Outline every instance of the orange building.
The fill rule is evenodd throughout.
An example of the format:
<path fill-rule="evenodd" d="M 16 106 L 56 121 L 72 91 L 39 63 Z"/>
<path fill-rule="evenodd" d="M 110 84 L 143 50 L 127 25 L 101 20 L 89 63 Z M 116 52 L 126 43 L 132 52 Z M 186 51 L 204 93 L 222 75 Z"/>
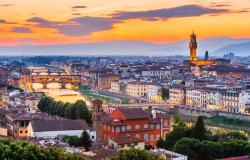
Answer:
<path fill-rule="evenodd" d="M 129 136 L 137 138 L 144 141 L 146 145 L 156 146 L 157 140 L 161 137 L 165 137 L 165 134 L 169 132 L 170 130 L 170 116 L 161 114 L 157 114 L 153 116 L 151 113 L 151 109 L 144 110 L 141 108 L 120 108 L 118 107 L 115 111 L 103 118 L 102 133 L 102 139 L 104 142 L 108 142 L 110 138 L 111 139 L 115 137 L 125 136 Z"/>

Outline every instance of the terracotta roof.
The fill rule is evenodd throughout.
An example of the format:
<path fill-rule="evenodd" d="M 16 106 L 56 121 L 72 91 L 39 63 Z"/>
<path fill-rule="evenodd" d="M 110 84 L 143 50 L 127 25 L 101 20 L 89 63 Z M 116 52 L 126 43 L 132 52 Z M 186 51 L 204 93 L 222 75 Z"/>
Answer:
<path fill-rule="evenodd" d="M 120 108 L 118 109 L 126 118 L 127 119 L 139 119 L 148 118 L 148 116 L 147 112 L 146 112 L 141 108 Z"/>
<path fill-rule="evenodd" d="M 111 138 L 112 140 L 113 141 L 118 144 L 126 144 L 139 142 L 143 142 L 144 140 L 130 136 L 119 136 Z"/>
<path fill-rule="evenodd" d="M 17 113 L 18 111 L 17 112 L 15 111 L 12 112 L 5 115 L 7 116 L 14 120 L 39 120 L 54 119 L 64 119 L 64 118 L 56 116 L 51 116 L 46 113 L 27 113 L 25 112 Z"/>
<path fill-rule="evenodd" d="M 89 130 L 89 128 L 85 120 L 74 120 L 65 119 L 61 120 L 46 120 L 36 121 L 32 121 L 31 124 L 32 127 L 34 132 L 38 132 L 53 131 L 73 130 Z"/>

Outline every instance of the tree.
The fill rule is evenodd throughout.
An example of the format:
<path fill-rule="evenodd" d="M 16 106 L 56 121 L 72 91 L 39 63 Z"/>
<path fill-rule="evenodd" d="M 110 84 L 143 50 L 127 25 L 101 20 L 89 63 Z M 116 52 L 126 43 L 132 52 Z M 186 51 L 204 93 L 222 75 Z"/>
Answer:
<path fill-rule="evenodd" d="M 212 160 L 218 158 L 222 158 L 223 156 L 223 146 L 220 144 L 215 142 L 207 141 L 202 141 L 202 142 L 196 139 L 190 138 L 185 137 L 178 141 L 174 147 L 174 152 L 180 153 L 186 155 L 191 160 Z"/>
<path fill-rule="evenodd" d="M 87 152 L 88 150 L 89 152 L 89 148 L 90 148 L 92 144 L 92 140 L 91 140 L 89 135 L 87 131 L 85 129 L 82 133 L 81 137 L 80 137 L 82 144 Z"/>
<path fill-rule="evenodd" d="M 127 150 L 123 149 L 125 150 L 120 150 L 116 156 L 110 159 L 113 160 L 162 160 L 162 158 L 160 158 L 160 157 L 156 155 L 152 155 L 148 152 L 146 150 L 136 149 L 132 147 L 133 148 L 131 148 Z"/>
<path fill-rule="evenodd" d="M 0 139 L 0 159 L 7 160 L 17 159 L 24 160 L 30 159 L 31 160 L 73 160 L 71 159 L 78 160 L 85 160 L 82 156 L 74 154 L 69 153 L 59 148 L 53 147 L 43 148 L 38 146 L 34 144 L 29 144 L 23 141 L 15 141 L 8 139 Z"/>
<path fill-rule="evenodd" d="M 52 115 L 55 115 L 63 117 L 70 119 L 84 119 L 87 123 L 91 125 L 92 123 L 92 115 L 87 106 L 85 102 L 81 100 L 79 100 L 74 103 L 65 103 L 61 101 L 55 101 L 53 98 L 45 96 L 41 98 L 40 102 L 39 100 L 38 108 L 43 112 L 45 112 Z"/>
<path fill-rule="evenodd" d="M 249 155 L 250 153 L 250 143 L 247 141 L 238 140 L 234 139 L 230 139 L 232 140 L 229 140 L 221 142 L 221 143 L 223 146 L 224 153 L 224 157 L 232 157 L 245 155 Z"/>
<path fill-rule="evenodd" d="M 64 136 L 63 139 L 64 142 L 66 142 L 71 146 L 77 147 L 81 147 L 82 145 L 81 139 L 77 136 Z"/>
<path fill-rule="evenodd" d="M 164 145 L 164 140 L 160 137 L 158 141 L 157 140 L 157 145 L 156 143 L 157 148 L 165 148 Z"/>
<path fill-rule="evenodd" d="M 162 88 L 162 99 L 167 100 L 165 99 L 169 99 L 169 89 L 165 88 Z"/>
<path fill-rule="evenodd" d="M 172 132 L 169 133 L 165 135 L 164 148 L 167 149 L 171 149 L 173 148 L 177 141 L 184 137 L 188 137 L 190 136 L 190 132 L 191 132 L 189 128 L 187 126 L 183 121 L 181 121 L 179 117 L 175 117 L 173 124 L 173 128 Z"/>
<path fill-rule="evenodd" d="M 202 116 L 199 116 L 195 126 L 192 130 L 192 134 L 191 135 L 192 137 L 200 140 L 204 140 L 206 137 L 206 130 L 204 125 L 203 118 Z"/>

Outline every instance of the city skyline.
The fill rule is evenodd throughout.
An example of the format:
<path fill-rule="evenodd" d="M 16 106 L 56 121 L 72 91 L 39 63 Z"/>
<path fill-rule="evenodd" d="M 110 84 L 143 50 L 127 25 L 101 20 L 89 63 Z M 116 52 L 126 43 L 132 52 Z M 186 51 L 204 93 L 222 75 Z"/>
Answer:
<path fill-rule="evenodd" d="M 1 15 L 0 18 L 0 46 L 33 45 L 77 44 L 86 43 L 94 43 L 114 41 L 139 41 L 160 44 L 170 43 L 177 41 L 186 40 L 193 30 L 199 35 L 198 39 L 204 39 L 214 37 L 222 37 L 226 36 L 237 39 L 250 37 L 249 26 L 249 22 L 250 8 L 245 7 L 250 4 L 250 1 L 245 0 L 235 1 L 188 1 L 168 1 L 164 0 L 148 1 L 127 1 L 121 0 L 113 2 L 112 0 L 85 1 L 79 0 L 70 1 L 66 0 L 60 0 L 50 1 L 46 0 L 40 1 L 33 1 L 29 0 L 25 1 L 12 0 L 6 1 L 4 0 L 0 2 Z"/>

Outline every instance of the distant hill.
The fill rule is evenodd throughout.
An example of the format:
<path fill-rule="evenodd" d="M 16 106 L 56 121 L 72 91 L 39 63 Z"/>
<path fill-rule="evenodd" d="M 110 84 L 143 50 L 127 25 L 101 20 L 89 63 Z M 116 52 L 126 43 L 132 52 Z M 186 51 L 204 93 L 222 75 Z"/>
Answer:
<path fill-rule="evenodd" d="M 182 41 L 178 41 L 173 43 L 161 44 L 150 43 L 137 41 L 118 41 L 104 42 L 92 43 L 74 44 L 52 45 L 43 45 L 35 46 L 31 45 L 13 46 L 0 46 L 0 55 L 62 55 L 98 55 L 153 55 L 157 56 L 180 55 L 189 55 L 188 40 L 184 40 Z M 250 54 L 246 52 L 249 48 L 250 39 L 233 39 L 229 37 L 213 37 L 208 39 L 198 40 L 198 55 L 202 57 L 207 49 L 212 55 L 221 55 L 227 53 L 231 51 L 241 55 Z M 243 49 L 236 49 L 241 48 Z"/>
<path fill-rule="evenodd" d="M 236 54 L 238 56 L 249 56 L 250 54 L 250 42 L 246 42 L 244 43 L 238 43 L 225 46 L 215 51 L 218 54 L 223 55 L 227 53 L 232 52 Z"/>

